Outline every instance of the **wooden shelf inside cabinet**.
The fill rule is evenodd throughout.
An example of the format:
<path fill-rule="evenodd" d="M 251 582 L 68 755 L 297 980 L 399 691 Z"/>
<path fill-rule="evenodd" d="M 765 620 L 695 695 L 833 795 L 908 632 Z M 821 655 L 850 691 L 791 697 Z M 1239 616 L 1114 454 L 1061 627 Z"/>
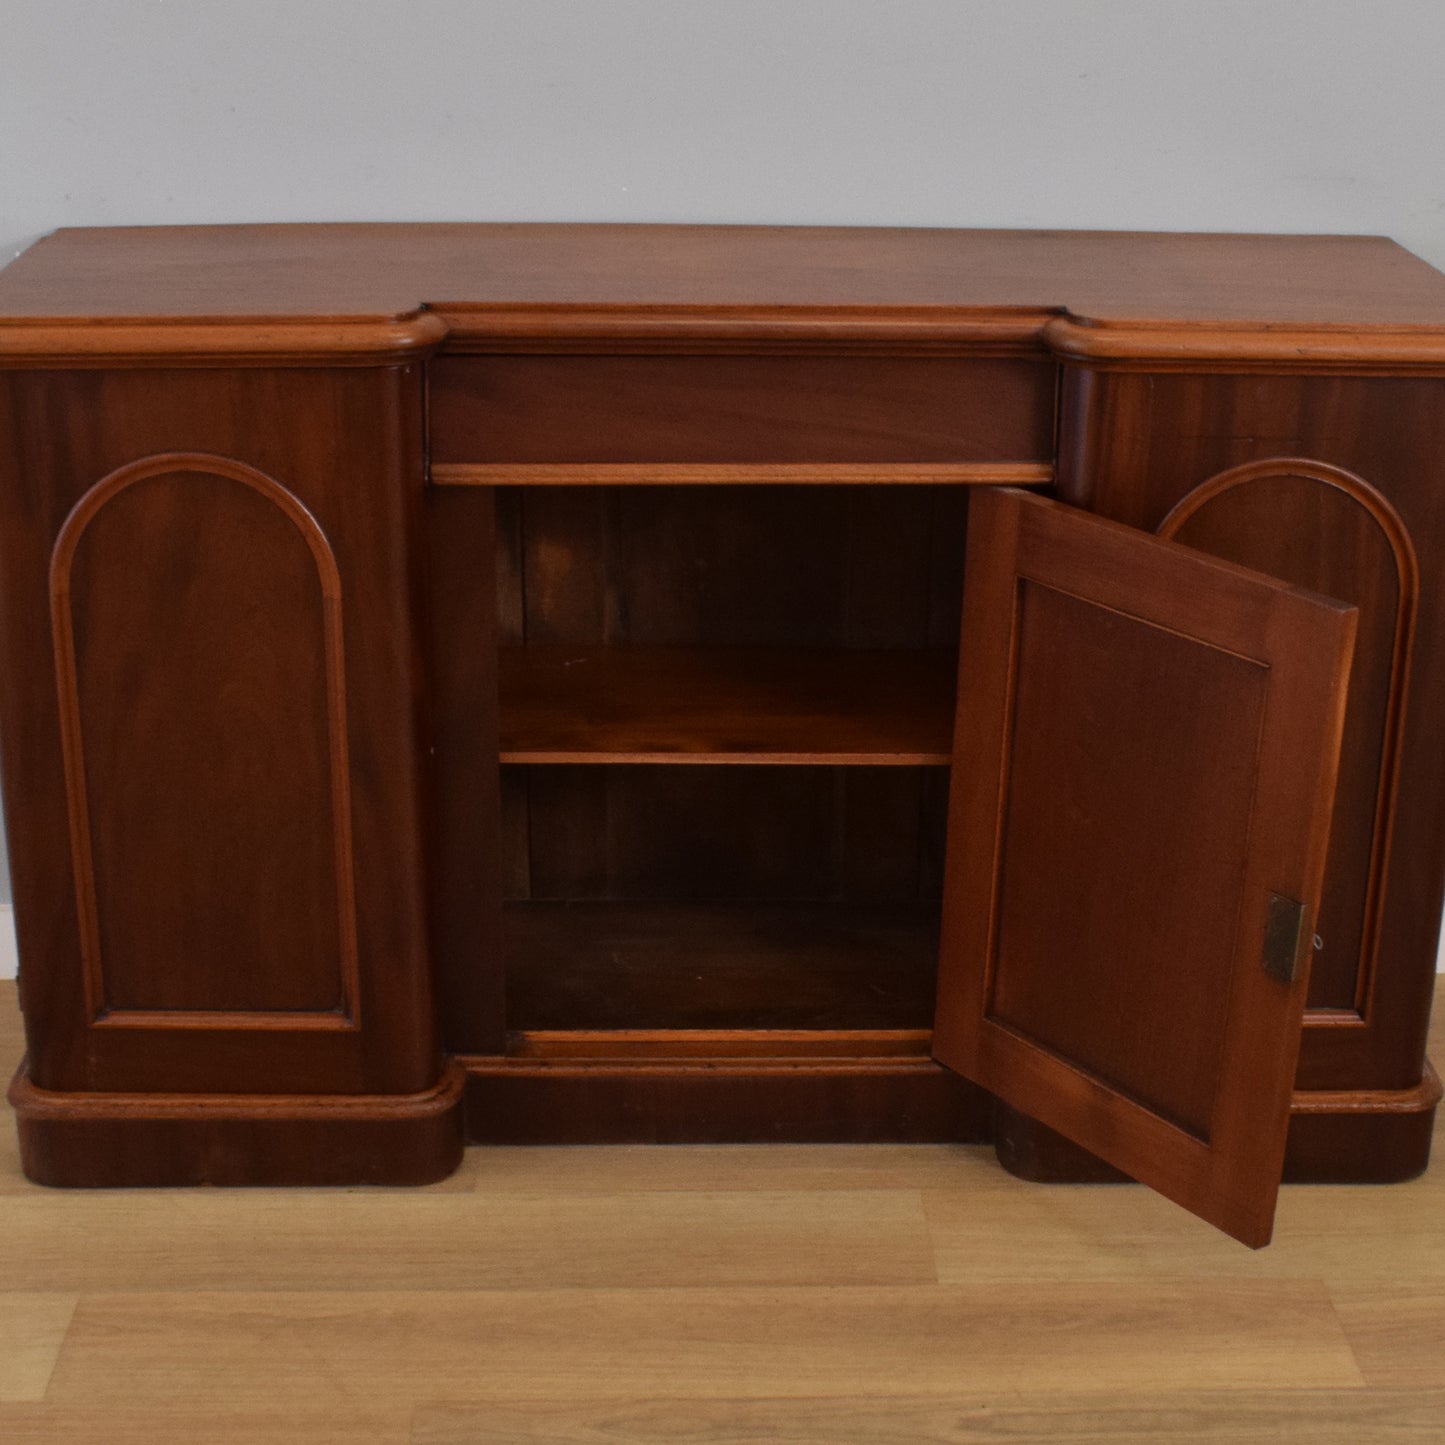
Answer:
<path fill-rule="evenodd" d="M 948 765 L 951 756 L 956 656 L 950 649 L 898 650 L 619 647 L 576 648 L 548 645 L 501 649 L 499 667 L 501 727 L 500 755 L 502 763 L 704 763 L 854 765 Z"/>
<path fill-rule="evenodd" d="M 504 909 L 509 1027 L 522 1032 L 576 1030 L 918 1030 L 931 1025 L 936 975 L 938 904 L 920 902 L 870 905 L 839 902 L 514 902 Z"/>

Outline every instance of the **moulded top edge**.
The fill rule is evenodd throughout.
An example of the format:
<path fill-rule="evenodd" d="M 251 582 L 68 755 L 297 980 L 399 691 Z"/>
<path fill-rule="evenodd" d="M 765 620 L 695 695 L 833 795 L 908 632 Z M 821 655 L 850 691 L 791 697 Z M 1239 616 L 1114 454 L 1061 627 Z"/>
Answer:
<path fill-rule="evenodd" d="M 1064 358 L 1113 362 L 1162 358 L 1286 363 L 1427 366 L 1445 362 L 1445 277 L 1391 241 L 1374 237 L 833 228 L 483 224 L 366 224 L 131 228 L 61 231 L 41 240 L 0 274 L 0 353 L 14 366 L 26 356 L 225 355 L 391 356 L 432 347 L 665 342 L 1038 346 L 1042 340 Z"/>
<path fill-rule="evenodd" d="M 1067 310 L 1100 320 L 1445 326 L 1445 277 L 1389 240 L 1377 237 L 854 228 L 515 224 L 322 224 L 60 230 L 40 240 L 0 274 L 0 315 L 38 317 L 399 317 L 430 305 L 726 308 L 740 306 Z"/>

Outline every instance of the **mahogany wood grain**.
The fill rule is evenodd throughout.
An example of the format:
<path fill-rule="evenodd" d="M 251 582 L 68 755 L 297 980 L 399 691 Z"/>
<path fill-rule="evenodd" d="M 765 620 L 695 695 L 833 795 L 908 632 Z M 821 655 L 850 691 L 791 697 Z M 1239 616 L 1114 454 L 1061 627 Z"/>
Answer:
<path fill-rule="evenodd" d="M 1289 458 L 1344 470 L 1387 499 L 1393 531 L 1382 541 L 1381 525 L 1327 487 L 1282 483 L 1230 493 L 1228 514 L 1215 503 L 1196 520 L 1205 546 L 1229 558 L 1267 560 L 1295 582 L 1363 604 L 1365 614 L 1351 687 L 1350 750 L 1341 760 L 1345 787 L 1335 810 L 1330 864 L 1332 929 L 1325 933 L 1319 1007 L 1307 1012 L 1298 1083 L 1303 1090 L 1408 1090 L 1420 1082 L 1442 895 L 1441 859 L 1445 846 L 1445 691 L 1428 683 L 1445 663 L 1445 574 L 1436 540 L 1445 535 L 1445 383 L 1419 378 L 1268 376 L 1133 376 L 1069 370 L 1063 390 L 1058 484 L 1061 497 L 1130 525 L 1153 531 L 1196 490 L 1233 468 Z M 1418 599 L 1407 671 L 1398 652 L 1401 628 L 1385 625 L 1394 586 L 1406 550 L 1418 561 Z M 1265 524 L 1249 499 L 1268 495 L 1296 509 L 1282 526 Z"/>
<path fill-rule="evenodd" d="M 1432 1135 L 1442 1091 L 1440 1079 L 1427 1058 L 1423 1065 L 1421 1081 L 1413 1088 L 1397 1090 L 1295 1090 L 1283 1176 L 1285 1182 L 1389 1183 L 1414 1178 L 1425 1170 L 1430 1159 Z"/>
<path fill-rule="evenodd" d="M 585 1057 L 581 1034 L 505 1048 L 498 898 L 600 901 L 679 919 L 717 908 L 932 912 L 942 885 L 947 769 L 873 764 L 923 713 L 867 675 L 872 652 L 903 666 L 956 644 L 968 495 L 978 483 L 1057 481 L 1061 496 L 1150 531 L 1165 521 L 1183 540 L 1360 605 L 1362 663 L 1350 694 L 1320 971 L 1285 1168 L 1324 1177 L 1395 1177 L 1421 1162 L 1434 1100 L 1420 1055 L 1445 857 L 1444 589 L 1445 280 L 1386 240 L 1345 238 L 741 228 L 446 225 L 180 228 L 57 233 L 0 275 L 0 669 L 32 695 L 0 697 L 33 1082 L 60 1108 L 24 1126 L 79 1169 L 127 1179 L 125 1158 L 175 1149 L 177 1178 L 257 1155 L 270 1128 L 280 1158 L 330 1149 L 325 1127 L 277 1122 L 306 1099 L 411 1100 L 436 1087 L 441 1040 L 479 1065 L 491 1128 L 544 1137 L 944 1137 L 988 1102 L 934 1064 L 816 1028 L 756 1059 L 746 1038 L 692 1030 L 688 1047 L 609 1029 L 617 1055 Z M 871 739 L 856 751 L 787 752 L 771 767 L 497 766 L 496 643 L 618 657 L 617 649 L 773 649 L 844 662 Z M 1128 1089 L 1175 1019 L 1156 1005 L 1150 1031 L 1080 1031 L 1070 1002 L 1016 978 L 1006 1008 Z M 418 1149 L 440 1170 L 456 1122 L 412 1125 L 410 1142 L 336 1133 L 336 1175 L 368 1170 L 367 1149 Z M 1124 689 L 1094 686 L 1088 703 L 1145 762 L 1160 752 Z M 1035 854 L 1062 868 L 1070 849 L 1040 801 L 1031 845 L 1014 838 L 1011 882 Z M 1198 491 L 1225 470 L 1293 453 L 1315 472 Z M 176 451 L 211 457 L 202 469 L 147 472 L 111 496 L 92 490 L 110 474 Z M 578 757 L 598 735 L 561 695 L 545 723 Z M 741 720 L 822 732 L 772 691 Z M 1033 717 L 1065 751 L 1088 730 L 1034 696 Z M 1185 1080 L 1156 1101 L 1199 1126 L 1208 1093 Z M 1228 875 L 1227 849 L 1205 829 L 1190 840 L 1201 874 Z M 1111 850 L 1142 878 L 1168 858 L 1136 841 Z M 664 741 L 717 749 L 717 731 L 671 719 Z M 778 989 L 808 948 L 761 949 Z M 1021 934 L 1046 928 L 1055 893 L 1038 885 Z M 1240 666 L 1185 664 L 1206 696 Z M 207 1102 L 227 1092 L 242 1115 L 265 1092 L 264 1130 Z M 656 932 L 654 982 L 688 943 Z M 860 964 L 845 993 L 897 982 Z M 1078 658 L 1058 647 L 1048 671 L 1061 680 Z M 1120 805 L 1105 791 L 1084 799 L 1099 817 Z M 251 515 L 268 494 L 283 531 Z M 716 981 L 692 1002 L 732 1006 Z M 46 591 L 58 539 L 62 585 Z"/>
<path fill-rule="evenodd" d="M 876 1143 L 980 1143 L 989 1139 L 989 1096 L 926 1056 L 869 1055 L 843 1039 L 837 1059 L 685 1057 L 646 1063 L 593 1059 L 465 1058 L 467 1138 L 472 1143 L 821 1143 L 842 1141 Z"/>
<path fill-rule="evenodd" d="M 763 901 L 847 900 L 898 903 L 939 896 L 943 791 L 929 787 L 931 769 L 797 766 L 729 767 L 642 764 L 599 767 L 570 765 L 505 768 L 515 802 L 508 810 L 505 852 L 515 860 L 513 896 L 552 900 Z"/>
<path fill-rule="evenodd" d="M 585 356 L 441 357 L 430 366 L 432 463 L 547 464 L 755 464 L 1045 462 L 1051 457 L 1056 369 L 1045 360 L 965 357 Z"/>
<path fill-rule="evenodd" d="M 598 903 L 513 902 L 506 908 L 507 1020 L 511 1030 L 927 1030 L 931 1020 L 937 956 L 937 905 L 921 904 L 884 906 L 832 903 L 707 904 L 614 902 Z"/>
<path fill-rule="evenodd" d="M 88 1010 L 102 1025 L 134 1023 L 137 1011 L 333 1014 L 352 1026 L 360 1022 L 340 580 L 331 548 L 310 515 L 273 478 L 208 455 L 172 453 L 119 469 L 87 492 L 60 530 L 50 568 L 52 628 Z M 238 888 L 234 836 L 265 842 Z M 284 776 L 273 767 L 278 754 L 291 764 Z"/>
<path fill-rule="evenodd" d="M 1045 324 L 1040 335 L 1057 360 L 1149 374 L 1226 372 L 1231 374 L 1276 373 L 1335 375 L 1341 372 L 1441 375 L 1442 358 L 1437 339 L 1430 330 L 1410 328 L 1388 329 L 1373 334 L 1354 327 L 1333 325 L 1291 327 L 1282 335 L 1272 328 L 1245 334 L 1232 325 L 1162 326 L 1153 323 L 1100 325 L 1093 321 L 1060 316 Z"/>
<path fill-rule="evenodd" d="M 1369 989 L 1371 965 L 1361 966 L 1363 945 L 1374 933 L 1395 798 L 1396 773 L 1393 765 L 1403 721 L 1407 673 L 1419 598 L 1418 563 L 1410 539 L 1388 501 L 1361 479 L 1338 469 L 1298 460 L 1271 460 L 1229 469 L 1185 497 L 1160 526 L 1159 534 L 1354 605 L 1360 614 L 1332 823 L 1332 840 L 1313 959 L 1309 1002 L 1312 1007 L 1362 1011 Z M 1374 828 L 1353 826 L 1356 818 L 1374 818 Z"/>
<path fill-rule="evenodd" d="M 45 1090 L 411 1094 L 434 1086 L 441 1068 L 426 944 L 420 516 L 422 425 L 419 374 L 407 369 L 369 371 L 16 372 L 0 377 L 0 486 L 7 523 L 0 531 L 0 670 L 34 684 L 0 696 L 8 822 L 30 1044 L 30 1080 Z M 88 828 L 102 953 L 120 965 L 103 1019 L 87 994 L 81 928 L 88 894 L 71 861 Z M 72 620 L 76 683 L 67 735 L 48 612 L 55 555 L 58 609 Z M 359 1029 L 347 1029 L 341 1008 L 352 972 Z M 89 526 L 63 531 L 77 503 Z"/>
<path fill-rule="evenodd" d="M 1224 362 L 1250 348 L 1260 362 L 1310 364 L 1307 349 L 1328 365 L 1445 366 L 1445 282 L 1430 268 L 1383 238 L 1254 236 L 834 228 L 442 224 L 135 228 L 61 231 L 32 247 L 0 279 L 0 349 L 20 365 L 111 356 L 259 356 L 285 326 L 284 349 L 312 358 L 356 351 L 356 323 L 405 323 L 401 345 L 436 344 L 416 326 L 440 320 L 452 345 L 586 344 L 753 345 L 761 338 L 786 345 L 889 344 L 1036 344 L 1053 318 L 1053 343 L 1065 354 L 1120 359 L 1181 355 L 1196 365 Z M 93 321 L 135 323 L 111 337 Z"/>
<path fill-rule="evenodd" d="M 784 647 L 918 648 L 957 643 L 969 487 L 723 485 L 697 486 L 500 488 L 498 562 L 502 644 Z"/>
<path fill-rule="evenodd" d="M 1282 1175 L 1283 1183 L 1388 1184 L 1416 1178 L 1429 1164 L 1436 1111 L 1441 1097 L 1441 1083 L 1427 1060 L 1422 1082 L 1413 1089 L 1394 1091 L 1348 1091 L 1296 1090 L 1292 1096 Z M 995 1105 L 993 1138 L 999 1162 L 1010 1173 L 1033 1182 L 1071 1184 L 1127 1181 L 1128 1176 L 1063 1136 L 999 1101 Z"/>
<path fill-rule="evenodd" d="M 1219 960 L 1231 957 L 1238 920 L 1237 890 L 1253 813 L 1253 782 L 1270 682 L 1268 663 L 1211 646 L 1024 576 L 1018 589 L 1006 807 L 999 862 L 1002 877 L 991 945 L 995 961 L 987 1016 L 1203 1139 L 1209 1139 L 1230 1001 L 1219 985 Z"/>
<path fill-rule="evenodd" d="M 1130 1175 L 1088 1151 L 1066 1136 L 1015 1109 L 1003 1099 L 995 1099 L 993 1113 L 993 1140 L 996 1156 L 1001 1167 L 1014 1176 L 1034 1183 L 1113 1184 L 1133 1182 Z"/>
<path fill-rule="evenodd" d="M 949 650 L 858 650 L 719 648 L 581 648 L 554 645 L 502 649 L 499 656 L 502 763 L 783 763 L 901 765 L 948 765 L 951 750 L 956 656 Z"/>
<path fill-rule="evenodd" d="M 502 640 L 534 647 L 681 647 L 786 649 L 780 656 L 835 648 L 840 686 L 855 650 L 948 648 L 956 644 L 967 511 L 964 488 L 766 487 L 498 489 L 498 565 Z M 848 777 L 782 768 L 776 777 L 707 778 L 706 769 L 678 768 L 665 780 L 642 768 L 547 767 L 506 770 L 504 852 L 514 897 L 916 897 L 937 890 L 944 809 L 941 791 L 906 768 L 887 781 L 872 768 L 850 768 Z M 569 732 L 591 731 L 599 719 L 591 709 Z M 892 709 L 885 695 L 871 701 L 859 697 L 868 710 Z M 632 705 L 624 692 L 604 704 L 625 711 Z M 941 738 L 950 725 L 929 707 Z M 924 666 L 921 658 L 898 660 L 905 670 Z"/>
<path fill-rule="evenodd" d="M 969 307 L 1037 310 L 1071 303 L 1078 312 L 1116 321 L 1196 319 L 1245 323 L 1292 322 L 1364 327 L 1445 325 L 1445 283 L 1430 267 L 1383 237 L 837 227 L 408 223 L 78 228 L 55 232 L 6 269 L 0 301 L 7 316 L 21 317 L 386 317 L 409 312 L 423 301 L 444 312 L 501 306 L 734 307 Z"/>
<path fill-rule="evenodd" d="M 1261 968 L 1266 909 L 1272 893 L 1317 910 L 1355 617 L 1351 609 L 1019 492 L 994 492 L 975 501 L 963 627 L 970 664 L 962 670 L 934 1048 L 937 1057 L 1103 1158 L 1255 1247 L 1268 1241 L 1278 1185 L 1307 971 L 1285 984 Z"/>
<path fill-rule="evenodd" d="M 311 322 L 301 321 L 208 320 L 95 326 L 46 322 L 8 330 L 0 326 L 0 355 L 8 368 L 87 369 L 202 367 L 230 368 L 311 365 L 329 367 L 372 367 L 423 361 L 447 334 L 446 326 L 434 313 L 418 312 L 392 319 L 346 318 Z"/>
<path fill-rule="evenodd" d="M 433 489 L 427 494 L 426 521 L 430 629 L 428 667 L 432 772 L 430 878 L 432 903 L 429 948 L 444 1046 L 451 1052 L 482 1052 L 500 1048 L 505 1029 L 500 913 L 504 882 L 501 782 L 497 765 L 498 713 L 496 530 L 492 491 L 445 492 Z"/>
<path fill-rule="evenodd" d="M 929 1029 L 828 1029 L 810 1027 L 799 1029 L 762 1028 L 600 1029 L 526 1030 L 509 1035 L 505 1054 L 511 1059 L 551 1060 L 579 1064 L 585 1061 L 629 1061 L 641 1067 L 664 1061 L 736 1059 L 775 1063 L 796 1060 L 890 1057 L 915 1059 L 927 1057 L 931 1033 Z"/>
<path fill-rule="evenodd" d="M 1054 480 L 1051 462 L 877 463 L 679 463 L 657 462 L 603 463 L 433 463 L 428 471 L 431 482 L 438 487 L 473 486 L 677 486 L 996 485 L 1043 486 Z"/>
<path fill-rule="evenodd" d="M 410 1095 L 172 1094 L 68 1091 L 55 1093 L 36 1087 L 22 1071 L 13 1081 L 7 1097 L 16 1114 L 24 1172 L 32 1181 L 59 1187 L 147 1187 L 181 1185 L 290 1185 L 425 1184 L 449 1175 L 462 1159 L 463 1074 L 453 1063 L 432 1088 Z"/>

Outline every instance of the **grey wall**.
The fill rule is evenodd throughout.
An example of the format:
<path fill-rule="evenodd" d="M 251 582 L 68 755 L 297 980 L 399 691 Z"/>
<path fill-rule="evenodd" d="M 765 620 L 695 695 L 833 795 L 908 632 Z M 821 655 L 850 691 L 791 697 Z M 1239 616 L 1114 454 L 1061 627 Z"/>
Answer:
<path fill-rule="evenodd" d="M 87 0 L 2 0 L 0 29 L 0 246 L 12 247 L 56 225 L 333 218 L 548 218 L 1386 231 L 1445 265 L 1445 145 L 1441 145 L 1445 10 L 1438 0 L 809 0 Z"/>
<path fill-rule="evenodd" d="M 1387 232 L 1445 268 L 1445 6 L 1438 0 L 810 0 L 18 0 L 0 0 L 0 259 L 54 226 L 296 219 L 573 219 Z"/>

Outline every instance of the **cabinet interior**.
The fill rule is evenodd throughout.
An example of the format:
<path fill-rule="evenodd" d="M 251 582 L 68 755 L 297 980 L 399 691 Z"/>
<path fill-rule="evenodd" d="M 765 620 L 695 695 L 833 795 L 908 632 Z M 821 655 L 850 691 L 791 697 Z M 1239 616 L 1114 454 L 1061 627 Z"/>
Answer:
<path fill-rule="evenodd" d="M 915 1031 L 931 1026 L 968 493 L 956 485 L 498 487 L 499 690 L 508 1029 L 520 1034 L 578 1031 Z"/>

